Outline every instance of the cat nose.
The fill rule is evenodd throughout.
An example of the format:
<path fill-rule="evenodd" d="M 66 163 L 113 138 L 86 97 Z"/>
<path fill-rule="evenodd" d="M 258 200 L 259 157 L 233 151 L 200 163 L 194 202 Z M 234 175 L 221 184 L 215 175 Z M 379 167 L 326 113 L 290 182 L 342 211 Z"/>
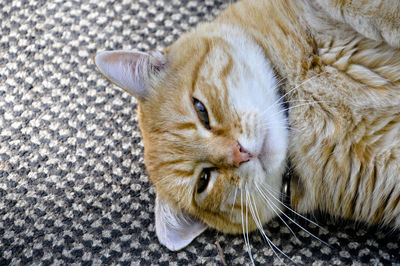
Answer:
<path fill-rule="evenodd" d="M 241 163 L 243 163 L 249 161 L 252 157 L 252 155 L 243 148 L 240 144 L 241 143 L 237 143 L 237 144 L 235 147 L 233 154 L 233 164 L 235 167 L 239 167 Z"/>

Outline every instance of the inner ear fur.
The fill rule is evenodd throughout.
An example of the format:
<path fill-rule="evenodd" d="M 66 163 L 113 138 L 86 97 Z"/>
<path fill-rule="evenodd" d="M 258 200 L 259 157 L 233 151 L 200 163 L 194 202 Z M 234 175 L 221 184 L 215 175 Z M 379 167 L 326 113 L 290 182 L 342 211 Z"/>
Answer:
<path fill-rule="evenodd" d="M 166 63 L 166 58 L 164 54 L 157 51 L 148 53 L 135 50 L 116 50 L 114 51 L 105 51 L 101 52 L 94 57 L 94 63 L 102 74 L 110 81 L 128 92 L 139 100 L 144 100 L 149 94 L 153 81 L 158 77 L 160 72 L 164 70 Z"/>
<path fill-rule="evenodd" d="M 182 249 L 188 245 L 208 227 L 197 218 L 190 215 L 182 211 L 176 210 L 166 201 L 158 195 L 156 197 L 155 211 L 156 229 L 156 233 L 160 243 L 167 247 L 169 250 L 176 251 Z"/>

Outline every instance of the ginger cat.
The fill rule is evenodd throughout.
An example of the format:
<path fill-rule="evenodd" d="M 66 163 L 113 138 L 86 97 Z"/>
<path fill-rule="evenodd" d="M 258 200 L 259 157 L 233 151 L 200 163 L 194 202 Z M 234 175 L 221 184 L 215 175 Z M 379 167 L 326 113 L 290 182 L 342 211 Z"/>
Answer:
<path fill-rule="evenodd" d="M 248 0 L 233 4 L 211 23 L 205 23 L 185 34 L 164 52 L 106 51 L 95 56 L 95 62 L 100 71 L 112 82 L 135 96 L 139 103 L 139 119 L 145 150 L 145 161 L 148 173 L 157 190 L 157 197 L 155 209 L 157 234 L 160 242 L 172 250 L 182 249 L 209 226 L 226 233 L 243 233 L 260 228 L 285 208 L 281 201 L 282 179 L 289 161 L 293 175 L 290 185 L 290 204 L 296 212 L 307 213 L 317 210 L 325 211 L 333 215 L 371 223 L 380 223 L 399 228 L 400 222 L 400 2 L 396 0 L 347 1 L 343 0 Z"/>

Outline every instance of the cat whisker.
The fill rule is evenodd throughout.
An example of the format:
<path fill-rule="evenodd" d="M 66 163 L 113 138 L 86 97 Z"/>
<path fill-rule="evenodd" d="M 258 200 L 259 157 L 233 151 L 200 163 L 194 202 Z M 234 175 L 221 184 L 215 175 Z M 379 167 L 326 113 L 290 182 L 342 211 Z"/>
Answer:
<path fill-rule="evenodd" d="M 324 100 L 292 100 L 294 101 L 290 101 L 290 103 L 306 103 L 315 104 L 319 103 L 317 104 L 324 103 L 332 103 L 336 104 L 337 102 L 338 101 Z"/>
<path fill-rule="evenodd" d="M 150 182 L 150 185 L 146 188 L 142 189 L 137 193 L 133 196 L 136 197 L 142 193 L 144 193 L 150 190 L 152 188 L 157 186 L 155 185 L 161 184 L 166 181 L 171 177 L 168 176 L 164 176 L 164 177 L 157 181 L 153 183 L 154 182 Z"/>
<path fill-rule="evenodd" d="M 266 120 L 259 121 L 259 123 L 263 130 L 274 129 L 289 129 L 291 128 L 285 119 L 285 121 L 280 121 L 280 119 L 277 120 L 279 121 L 274 121 L 274 123 L 268 122 L 270 121 L 264 121 Z M 268 114 L 262 114 L 264 116 Z M 273 117 L 272 114 L 271 117 Z"/>
<path fill-rule="evenodd" d="M 250 195 L 247 194 L 246 196 L 250 198 L 250 203 L 249 205 L 251 214 L 252 214 L 253 219 L 255 222 L 257 226 L 263 237 L 269 245 L 271 249 L 281 262 L 284 263 L 284 262 L 281 258 L 276 252 L 275 249 L 277 250 L 287 258 L 294 263 L 291 259 L 290 257 L 289 257 L 271 241 L 266 234 L 260 221 L 262 221 L 261 220 L 258 213 L 256 208 L 256 204 L 254 199 L 255 198 Z"/>
<path fill-rule="evenodd" d="M 266 191 L 269 192 L 270 196 L 272 196 L 275 200 L 279 201 L 282 206 L 283 206 L 288 210 L 294 214 L 298 216 L 308 222 L 327 232 L 327 230 L 315 222 L 308 218 L 295 211 L 287 205 L 286 204 L 282 202 L 271 193 L 271 191 L 267 191 L 270 190 L 265 185 L 261 184 Z"/>
<path fill-rule="evenodd" d="M 315 75 L 308 79 L 302 82 L 293 88 L 291 89 L 275 101 L 268 109 L 271 108 L 276 105 L 281 103 L 282 99 L 283 99 L 289 94 L 295 90 L 297 89 L 304 84 L 325 73 L 325 71 L 324 71 L 320 73 L 316 75 Z"/>
<path fill-rule="evenodd" d="M 262 184 L 257 182 L 257 183 L 254 184 L 259 185 L 265 186 L 269 188 L 268 191 L 270 193 L 274 193 L 278 195 L 278 197 L 281 197 L 286 195 L 280 191 L 280 190 L 272 188 L 270 185 L 266 184 Z"/>
<path fill-rule="evenodd" d="M 258 183 L 255 183 L 256 188 L 262 197 L 265 201 L 270 207 L 273 211 L 286 226 L 298 242 L 298 243 L 302 243 L 301 242 L 291 228 L 284 220 L 279 214 L 276 210 L 271 204 L 270 201 L 265 194 L 264 191 L 262 191 L 258 185 Z"/>
<path fill-rule="evenodd" d="M 245 206 L 246 211 L 245 215 L 246 213 L 245 219 L 246 217 L 246 233 L 248 246 L 251 257 L 251 258 L 253 265 L 255 265 L 251 251 L 251 248 L 249 236 L 249 230 L 248 225 L 249 227 L 248 214 L 249 213 L 248 206 L 248 202 L 247 195 L 248 193 L 247 186 L 245 187 L 246 199 Z"/>
<path fill-rule="evenodd" d="M 295 108 L 298 108 L 304 106 L 312 106 L 310 105 L 315 104 L 319 102 L 309 102 L 311 103 L 300 104 L 292 106 L 291 106 L 288 108 L 283 109 L 278 112 L 277 112 L 272 115 L 277 115 L 284 112 L 291 110 Z"/>
<path fill-rule="evenodd" d="M 298 223 L 288 216 L 285 212 L 281 210 L 272 202 L 271 202 L 278 210 L 284 216 L 296 225 L 305 232 L 314 238 L 322 243 L 323 243 L 328 246 L 330 246 L 329 244 L 324 241 L 313 234 Z M 281 204 L 283 203 L 279 200 L 276 201 L 280 202 Z M 267 197 L 268 199 L 268 196 Z"/>
<path fill-rule="evenodd" d="M 337 103 L 336 101 L 326 100 L 311 100 L 305 99 L 302 99 L 298 100 L 292 100 L 288 103 L 304 102 L 315 103 Z"/>
<path fill-rule="evenodd" d="M 263 122 L 259 124 L 263 127 L 263 130 L 279 129 L 292 131 L 293 132 L 303 132 L 300 129 L 294 128 L 291 127 L 286 124 L 282 123 L 276 124 L 277 125 L 272 125 L 267 122 L 263 121 Z"/>
<path fill-rule="evenodd" d="M 267 115 L 265 114 L 271 115 L 271 116 L 280 114 L 280 113 L 288 111 L 294 108 L 298 108 L 298 107 L 310 105 L 314 104 L 325 103 L 336 103 L 333 101 L 321 101 L 306 100 L 302 101 L 298 101 L 299 102 L 301 102 L 304 104 L 301 104 L 290 106 L 279 111 L 280 112 L 272 113 L 268 113 L 269 109 L 270 108 L 268 108 L 262 112 L 262 115 Z M 297 101 L 293 101 L 293 102 L 297 102 Z M 292 103 L 291 101 L 290 103 Z"/>
<path fill-rule="evenodd" d="M 237 196 L 237 192 L 239 188 L 237 186 L 235 189 L 234 198 L 234 202 L 233 202 L 231 211 L 230 216 L 230 220 L 232 220 L 232 218 L 234 207 L 236 203 Z"/>
<path fill-rule="evenodd" d="M 256 225 L 263 237 L 266 241 L 276 256 L 280 259 L 280 258 L 275 251 L 271 244 L 272 241 L 267 237 L 262 227 L 262 225 L 260 225 L 258 214 L 256 216 L 253 209 L 252 202 L 250 202 L 249 208 L 254 221 L 256 224 Z M 246 191 L 246 200 L 249 196 L 247 192 Z"/>
<path fill-rule="evenodd" d="M 164 177 L 160 179 L 153 183 L 152 182 L 153 186 L 159 185 L 157 184 L 161 184 L 167 181 L 169 181 L 167 180 L 171 177 L 169 176 L 164 176 Z"/>
<path fill-rule="evenodd" d="M 285 126 L 281 125 L 283 126 L 272 126 L 264 127 L 265 130 L 277 129 L 288 130 L 295 132 L 301 132 L 301 130 L 299 129 L 295 129 L 297 128 L 292 129 L 291 127 Z"/>
<path fill-rule="evenodd" d="M 241 188 L 241 207 L 242 225 L 243 235 L 246 248 L 251 260 L 252 264 L 255 265 L 254 261 L 252 256 L 251 249 L 248 239 L 248 233 L 247 216 L 247 203 L 246 206 L 246 212 L 244 215 L 243 211 L 243 191 Z M 246 216 L 246 225 L 245 222 L 244 216 L 245 214 Z M 246 190 L 246 187 L 245 188 Z"/>
<path fill-rule="evenodd" d="M 286 79 L 282 78 L 278 79 L 280 80 L 276 80 L 276 83 L 274 85 L 273 90 L 276 91 L 278 90 L 279 91 L 284 83 Z"/>
<path fill-rule="evenodd" d="M 279 80 L 277 76 L 276 78 L 276 87 L 278 87 L 278 88 L 283 84 L 286 79 L 284 78 L 279 78 Z"/>
<path fill-rule="evenodd" d="M 155 184 L 154 184 L 150 182 L 148 187 L 147 187 L 143 189 L 139 189 L 141 190 L 132 197 L 136 197 L 138 196 L 142 193 L 148 192 L 151 188 L 155 187 Z"/>

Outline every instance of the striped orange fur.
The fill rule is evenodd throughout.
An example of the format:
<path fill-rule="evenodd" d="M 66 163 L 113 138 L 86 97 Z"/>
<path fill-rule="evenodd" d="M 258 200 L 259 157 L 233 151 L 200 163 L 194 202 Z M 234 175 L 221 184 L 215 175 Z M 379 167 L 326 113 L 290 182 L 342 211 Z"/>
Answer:
<path fill-rule="evenodd" d="M 239 233 L 256 229 L 278 214 L 283 207 L 278 200 L 287 159 L 291 160 L 296 176 L 292 181 L 292 206 L 297 212 L 306 213 L 319 210 L 328 212 L 333 215 L 373 223 L 381 223 L 400 228 L 400 7 L 399 1 L 391 1 L 249 0 L 233 4 L 214 21 L 202 24 L 182 36 L 163 55 L 163 64 L 157 67 L 159 71 L 143 81 L 147 89 L 144 97 L 129 89 L 139 100 L 139 120 L 145 148 L 145 161 L 147 170 L 160 198 L 177 213 L 183 213 L 225 233 Z M 199 100 L 207 110 L 210 126 L 208 130 L 194 107 L 193 99 Z M 197 193 L 200 177 L 204 176 L 204 169 L 210 169 L 208 185 L 205 192 Z M 279 97 L 280 88 L 290 105 L 287 119 Z M 110 79 L 122 87 L 122 81 Z M 148 55 L 145 59 L 151 61 L 153 56 Z"/>

